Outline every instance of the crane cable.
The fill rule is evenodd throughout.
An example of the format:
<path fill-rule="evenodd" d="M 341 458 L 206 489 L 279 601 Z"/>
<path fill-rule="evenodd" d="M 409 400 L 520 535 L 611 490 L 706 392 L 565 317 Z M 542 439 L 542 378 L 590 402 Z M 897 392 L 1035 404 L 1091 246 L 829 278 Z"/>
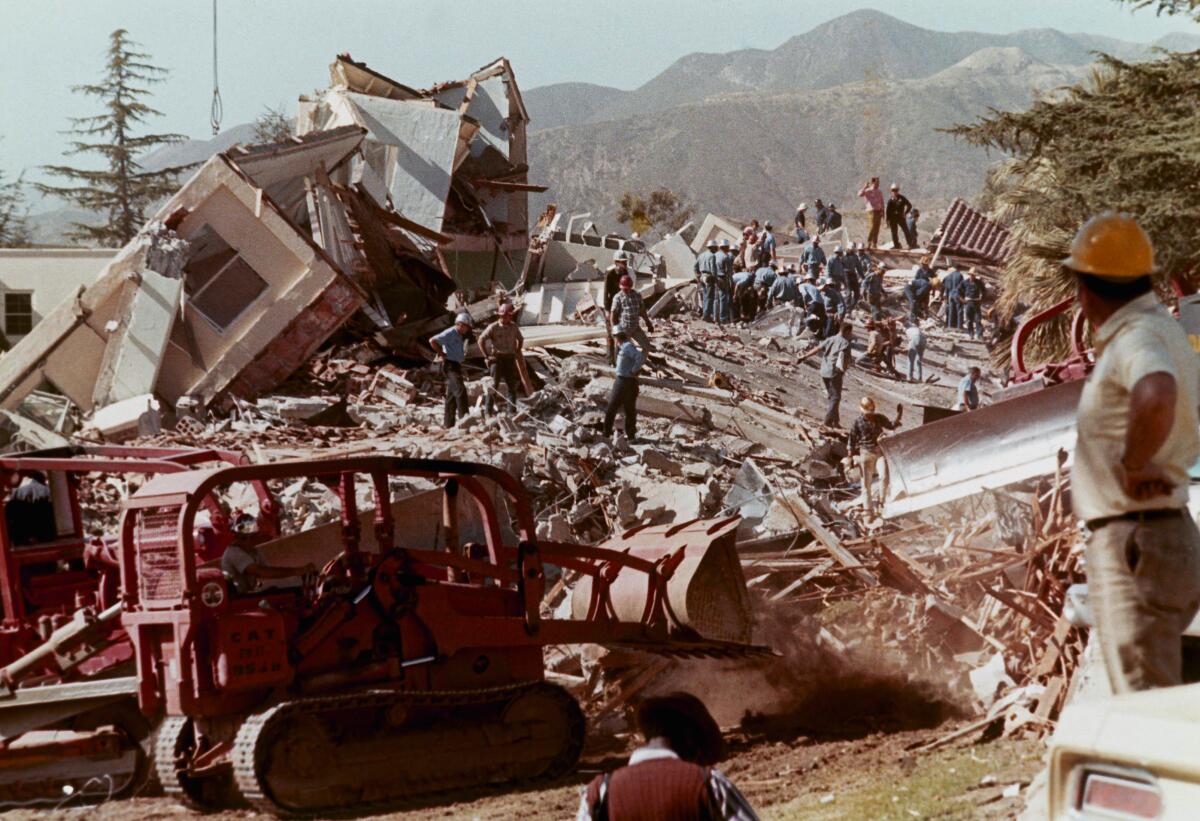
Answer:
<path fill-rule="evenodd" d="M 213 32 L 212 44 L 213 62 L 213 95 L 210 112 L 210 122 L 214 136 L 218 135 L 223 114 L 222 101 L 218 81 L 217 7 L 217 0 L 213 0 L 212 6 Z"/>

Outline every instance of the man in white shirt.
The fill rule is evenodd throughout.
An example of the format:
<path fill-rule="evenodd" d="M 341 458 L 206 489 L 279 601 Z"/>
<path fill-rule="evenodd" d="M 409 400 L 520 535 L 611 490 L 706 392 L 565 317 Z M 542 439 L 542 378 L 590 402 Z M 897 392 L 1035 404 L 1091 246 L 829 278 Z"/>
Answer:
<path fill-rule="evenodd" d="M 1200 607 L 1200 534 L 1187 509 L 1189 470 L 1200 455 L 1200 364 L 1181 326 L 1173 320 L 1155 294 L 1150 277 L 1155 268 L 1152 242 L 1132 217 L 1109 212 L 1093 218 L 1079 230 L 1063 266 L 1076 277 L 1080 307 L 1091 326 L 1097 361 L 1081 393 L 1077 419 L 1077 440 L 1071 477 L 1073 509 L 1090 531 L 1087 550 L 1089 597 L 1102 656 L 1115 694 L 1182 683 L 1181 635 Z"/>

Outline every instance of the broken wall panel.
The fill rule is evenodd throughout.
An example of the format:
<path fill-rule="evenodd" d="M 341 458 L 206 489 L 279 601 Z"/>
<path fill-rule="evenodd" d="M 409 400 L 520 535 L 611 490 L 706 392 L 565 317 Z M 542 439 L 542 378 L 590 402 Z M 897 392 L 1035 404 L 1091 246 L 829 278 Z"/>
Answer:
<path fill-rule="evenodd" d="M 441 231 L 451 186 L 455 154 L 463 121 L 456 111 L 437 108 L 426 102 L 393 101 L 347 92 L 346 96 L 352 104 L 356 121 L 368 130 L 371 139 L 388 147 L 386 169 L 373 169 L 385 179 L 393 206 L 403 215 L 435 231 Z"/>
<path fill-rule="evenodd" d="M 55 309 L 0 362 L 0 396 L 5 407 L 13 406 L 45 380 L 89 413 L 102 403 L 117 401 L 149 384 L 151 393 L 172 404 L 185 395 L 196 395 L 205 405 L 239 390 L 248 398 L 279 383 L 349 318 L 367 297 L 313 241 L 309 231 L 295 224 L 227 153 L 208 160 L 158 212 L 157 220 L 116 256 L 95 281 Z M 348 152 L 362 139 L 362 132 L 313 138 L 249 154 L 265 182 L 293 190 L 296 176 Z M 157 258 L 154 242 L 163 235 L 189 244 L 187 263 Z M 160 288 L 164 278 L 145 275 L 170 264 L 182 266 L 180 285 Z M 182 289 L 182 311 L 175 310 Z M 306 164 L 302 153 L 313 152 Z"/>
<path fill-rule="evenodd" d="M 351 182 L 362 184 L 380 206 L 390 205 L 401 215 L 446 236 L 440 249 L 459 288 L 471 289 L 486 287 L 497 280 L 511 286 L 520 274 L 528 244 L 528 192 L 541 189 L 528 183 L 526 127 L 529 119 L 510 64 L 502 57 L 464 79 L 419 92 L 384 76 L 342 54 L 330 68 L 330 88 L 314 98 L 302 98 L 297 122 L 300 133 L 352 124 L 363 126 L 371 132 L 351 170 Z"/>

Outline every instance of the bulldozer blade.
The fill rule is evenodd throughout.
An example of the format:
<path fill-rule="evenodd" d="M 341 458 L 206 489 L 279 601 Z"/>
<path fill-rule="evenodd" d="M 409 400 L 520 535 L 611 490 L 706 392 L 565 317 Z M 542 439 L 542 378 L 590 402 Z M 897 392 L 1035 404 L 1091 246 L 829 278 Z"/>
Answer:
<path fill-rule="evenodd" d="M 695 520 L 680 524 L 637 527 L 599 546 L 617 552 L 629 552 L 632 556 L 653 562 L 673 556 L 682 548 L 682 559 L 666 583 L 670 611 L 679 624 L 694 631 L 701 639 L 742 643 L 750 641 L 752 630 L 751 604 L 735 543 L 739 516 L 724 519 Z M 619 572 L 610 587 L 611 604 L 618 621 L 638 623 L 644 617 L 649 593 L 646 574 L 626 568 Z M 591 577 L 583 577 L 572 592 L 572 614 L 575 619 L 586 618 L 592 594 Z"/>
<path fill-rule="evenodd" d="M 894 517 L 1055 472 L 1060 452 L 1074 453 L 1076 410 L 1083 384 L 1080 380 L 1032 391 L 976 410 L 953 416 L 880 440 L 888 476 L 883 516 Z"/>

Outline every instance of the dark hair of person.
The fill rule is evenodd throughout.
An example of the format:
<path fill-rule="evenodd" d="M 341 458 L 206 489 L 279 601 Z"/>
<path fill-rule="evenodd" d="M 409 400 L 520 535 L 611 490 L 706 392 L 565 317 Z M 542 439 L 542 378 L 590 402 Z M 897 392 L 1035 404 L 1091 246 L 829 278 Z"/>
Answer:
<path fill-rule="evenodd" d="M 1074 273 L 1080 283 L 1093 294 L 1106 300 L 1124 302 L 1129 301 L 1150 292 L 1153 286 L 1151 276 L 1143 276 L 1132 280 L 1117 282 L 1089 274 L 1075 271 Z"/>
<path fill-rule="evenodd" d="M 637 713 L 637 725 L 644 738 L 648 741 L 657 737 L 666 739 L 669 746 L 681 759 L 706 766 L 717 763 L 723 755 L 723 742 L 719 727 L 702 702 L 691 694 L 679 692 L 665 696 L 649 698 L 640 704 Z"/>

